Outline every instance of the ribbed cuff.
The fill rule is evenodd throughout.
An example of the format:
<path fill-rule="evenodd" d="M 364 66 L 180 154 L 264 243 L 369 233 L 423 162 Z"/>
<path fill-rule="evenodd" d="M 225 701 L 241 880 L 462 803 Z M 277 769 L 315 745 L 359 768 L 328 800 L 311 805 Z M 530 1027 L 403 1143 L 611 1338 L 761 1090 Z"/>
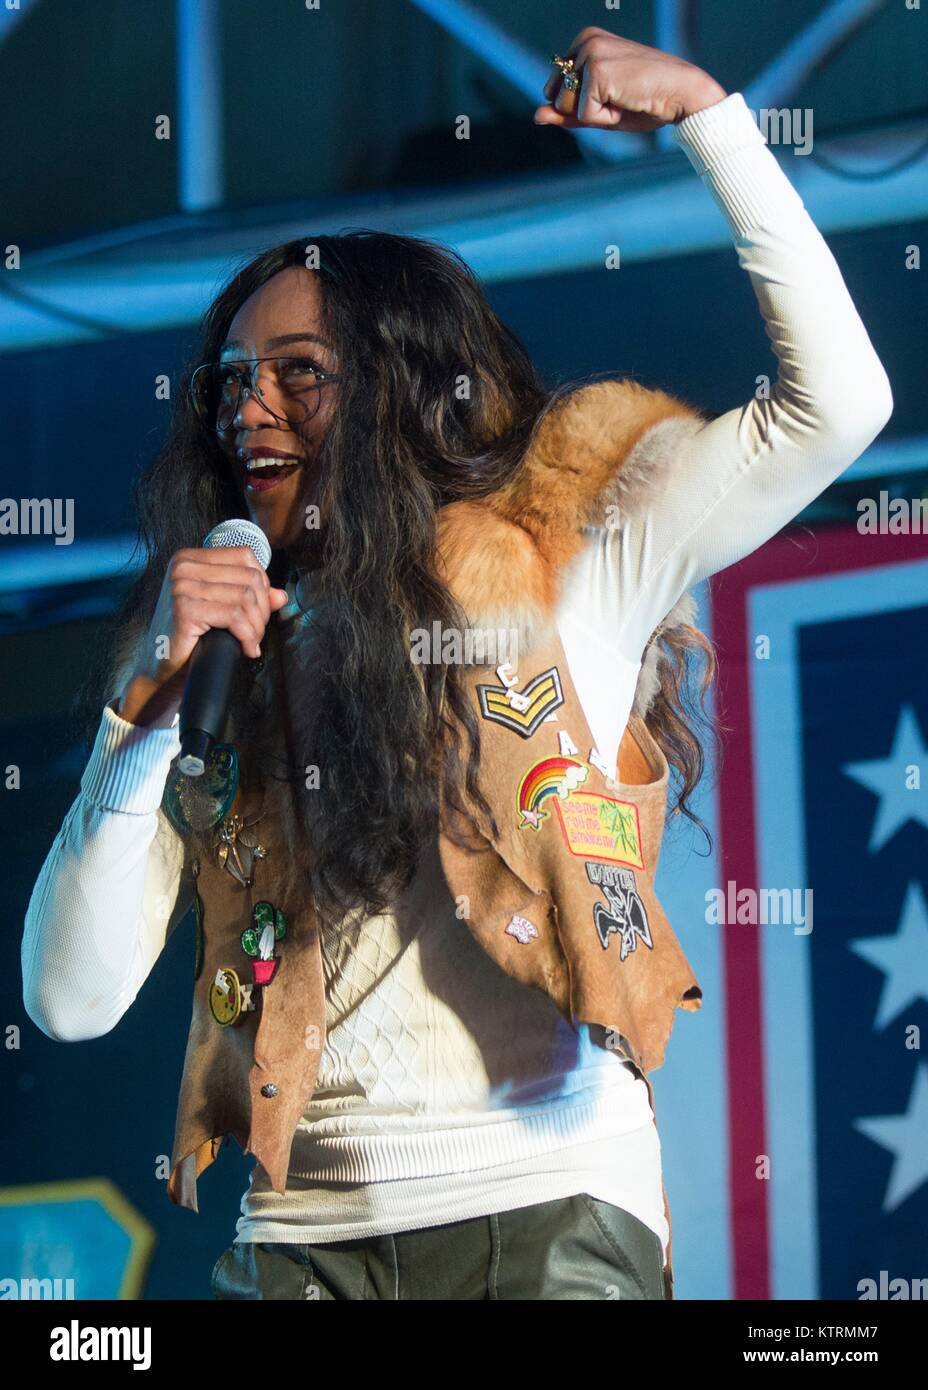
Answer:
<path fill-rule="evenodd" d="M 108 704 L 104 707 L 94 746 L 81 780 L 81 791 L 100 809 L 138 815 L 150 814 L 160 807 L 171 762 L 180 750 L 179 719 L 169 728 L 136 726 L 117 715 Z"/>
<path fill-rule="evenodd" d="M 737 92 L 687 117 L 672 127 L 672 137 L 684 151 L 723 214 L 734 235 L 743 236 L 753 228 L 771 224 L 787 215 L 794 216 L 805 209 L 802 200 L 769 148 L 741 92 Z"/>

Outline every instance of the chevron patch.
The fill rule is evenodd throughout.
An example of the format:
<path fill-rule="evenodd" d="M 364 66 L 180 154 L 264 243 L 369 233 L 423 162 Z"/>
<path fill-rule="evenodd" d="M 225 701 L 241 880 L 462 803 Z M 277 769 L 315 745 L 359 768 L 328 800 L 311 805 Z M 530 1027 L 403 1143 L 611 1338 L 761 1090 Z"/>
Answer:
<path fill-rule="evenodd" d="M 477 689 L 482 717 L 501 724 L 527 739 L 553 711 L 565 702 L 557 668 L 553 667 L 535 676 L 520 692 L 505 686 L 478 685 Z"/>

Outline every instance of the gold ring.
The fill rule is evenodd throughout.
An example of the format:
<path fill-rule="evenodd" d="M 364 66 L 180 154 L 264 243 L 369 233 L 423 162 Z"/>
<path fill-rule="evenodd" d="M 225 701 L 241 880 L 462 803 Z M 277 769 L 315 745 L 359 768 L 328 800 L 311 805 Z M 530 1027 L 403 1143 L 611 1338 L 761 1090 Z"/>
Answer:
<path fill-rule="evenodd" d="M 574 92 L 578 90 L 581 80 L 581 73 L 575 69 L 573 58 L 565 58 L 555 53 L 552 57 L 552 63 L 558 67 L 562 74 L 562 83 L 565 90 L 569 92 Z"/>

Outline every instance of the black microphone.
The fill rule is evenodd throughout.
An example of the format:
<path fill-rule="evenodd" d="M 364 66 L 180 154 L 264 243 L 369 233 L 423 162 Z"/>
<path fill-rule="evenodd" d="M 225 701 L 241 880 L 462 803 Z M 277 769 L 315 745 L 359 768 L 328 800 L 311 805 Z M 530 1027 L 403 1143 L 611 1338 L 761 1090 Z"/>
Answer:
<path fill-rule="evenodd" d="M 214 743 L 222 741 L 233 685 L 243 653 L 239 639 L 226 629 L 212 627 L 199 639 L 191 657 L 180 710 L 179 727 L 181 746 L 178 767 L 186 776 L 197 777 L 204 773 L 206 761 Z M 250 547 L 263 570 L 267 570 L 272 554 L 271 546 L 261 528 L 249 520 L 229 519 L 214 527 L 203 541 L 203 548 Z"/>

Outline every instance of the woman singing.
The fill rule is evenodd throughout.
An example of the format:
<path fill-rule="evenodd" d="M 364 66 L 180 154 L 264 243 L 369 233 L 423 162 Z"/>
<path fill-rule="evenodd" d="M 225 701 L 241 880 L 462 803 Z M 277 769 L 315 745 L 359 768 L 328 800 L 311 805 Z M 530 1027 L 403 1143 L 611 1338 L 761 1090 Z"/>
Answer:
<path fill-rule="evenodd" d="M 712 647 L 696 626 L 691 587 L 761 547 L 845 471 L 883 427 L 893 408 L 889 384 L 832 256 L 738 94 L 676 57 L 590 27 L 556 63 L 536 121 L 641 132 L 668 125 L 726 220 L 780 365 L 774 386 L 714 417 L 668 392 L 619 378 L 549 392 L 460 259 L 429 241 L 365 231 L 302 239 L 263 252 L 238 272 L 208 310 L 166 444 L 139 487 L 146 562 L 122 614 L 106 683 L 94 692 L 95 739 L 78 796 L 47 857 L 28 908 L 23 949 L 26 1009 L 47 1036 L 73 1042 L 107 1034 L 131 1005 L 177 924 L 192 906 L 198 928 L 192 1015 L 167 1190 L 175 1203 L 197 1210 L 197 1181 L 229 1135 L 256 1159 L 233 1242 L 214 1265 L 211 1291 L 219 1299 L 659 1299 L 672 1297 L 671 1229 L 648 1074 L 662 1063 L 676 1008 L 697 1010 L 702 992 L 653 888 L 666 813 L 686 815 L 704 764 L 689 679 L 701 658 L 703 697 L 715 673 Z M 179 712 L 193 648 L 209 629 L 228 629 L 244 653 L 224 735 L 199 779 L 179 771 Z M 203 546 L 218 523 L 247 516 L 272 548 L 269 574 L 246 545 Z M 680 303 L 680 335 L 697 352 L 699 328 Z"/>

